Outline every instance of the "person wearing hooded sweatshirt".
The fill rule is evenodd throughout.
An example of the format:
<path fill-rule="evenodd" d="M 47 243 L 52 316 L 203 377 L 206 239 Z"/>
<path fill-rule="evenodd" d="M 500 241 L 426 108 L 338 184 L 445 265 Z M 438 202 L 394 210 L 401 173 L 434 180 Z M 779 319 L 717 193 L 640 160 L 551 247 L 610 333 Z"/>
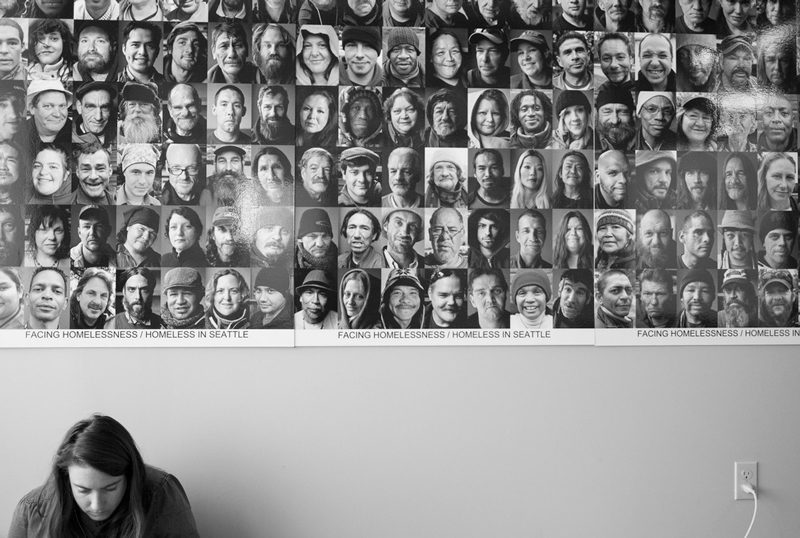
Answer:
<path fill-rule="evenodd" d="M 292 301 L 289 286 L 290 281 L 288 272 L 279 268 L 261 268 L 256 276 L 252 290 L 255 303 L 255 307 L 250 319 L 250 329 L 293 329 L 293 316 L 291 310 Z"/>
<path fill-rule="evenodd" d="M 392 329 L 416 329 L 425 327 L 425 311 L 424 304 L 425 290 L 416 271 L 412 269 L 392 269 L 389 274 L 382 296 L 380 310 L 380 319 L 383 328 Z"/>
<path fill-rule="evenodd" d="M 335 0 L 305 0 L 301 5 L 298 12 L 298 27 L 303 27 L 307 25 L 327 25 L 331 27 L 337 25 L 339 17 L 338 2 Z M 298 47 L 298 51 L 302 50 Z"/>
<path fill-rule="evenodd" d="M 455 91 L 447 88 L 441 88 L 433 93 L 428 99 L 426 110 L 426 117 L 429 125 L 424 134 L 425 147 L 468 147 L 469 139 L 466 128 L 467 121 L 466 104 L 459 91 Z"/>
<path fill-rule="evenodd" d="M 205 328 L 205 313 L 202 307 L 202 300 L 204 293 L 204 289 L 201 276 L 197 270 L 189 267 L 179 267 L 170 270 L 164 275 L 162 285 L 162 297 L 161 316 L 163 328 L 178 329 L 194 329 Z"/>
<path fill-rule="evenodd" d="M 455 148 L 451 149 L 426 150 L 426 160 L 429 164 L 426 180 L 425 207 L 431 208 L 444 207 L 451 207 L 459 209 L 467 209 L 469 202 L 469 196 L 465 187 L 468 178 L 465 173 L 467 156 L 466 149 Z"/>
<path fill-rule="evenodd" d="M 205 299 L 207 309 L 205 313 L 205 327 L 209 329 L 240 329 L 249 328 L 250 317 L 248 307 L 249 288 L 245 279 L 239 272 L 231 268 L 226 268 L 216 272 L 207 284 Z"/>
<path fill-rule="evenodd" d="M 378 281 L 366 271 L 362 269 L 355 268 L 348 271 L 342 276 L 339 287 L 339 301 L 342 311 L 339 317 L 339 329 L 365 329 L 380 328 L 381 324 L 378 318 L 379 302 L 377 290 Z"/>
<path fill-rule="evenodd" d="M 382 107 L 380 95 L 376 90 L 351 86 L 343 92 L 340 99 L 339 132 L 339 141 L 338 146 L 349 147 L 357 146 L 377 149 L 381 147 L 383 143 L 382 120 Z"/>
<path fill-rule="evenodd" d="M 469 242 L 470 246 L 468 262 L 469 267 L 473 269 L 481 268 L 485 269 L 508 268 L 510 263 L 510 250 L 508 246 L 509 238 L 509 218 L 508 210 L 498 209 L 478 209 L 472 211 L 468 219 Z"/>
<path fill-rule="evenodd" d="M 548 149 L 592 149 L 594 141 L 594 133 L 592 127 L 592 108 L 585 93 L 581 91 L 571 90 L 559 91 L 556 99 L 555 106 L 557 122 Z"/>
<path fill-rule="evenodd" d="M 297 36 L 296 49 L 296 60 L 295 69 L 297 85 L 304 86 L 314 85 L 329 86 L 335 86 L 339 84 L 339 39 L 333 27 L 325 25 L 304 25 Z"/>

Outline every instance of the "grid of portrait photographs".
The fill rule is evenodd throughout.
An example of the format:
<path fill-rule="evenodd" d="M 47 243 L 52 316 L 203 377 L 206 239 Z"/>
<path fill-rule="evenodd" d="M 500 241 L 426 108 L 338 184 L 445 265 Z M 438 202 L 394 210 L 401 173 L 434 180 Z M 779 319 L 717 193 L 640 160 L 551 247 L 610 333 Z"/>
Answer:
<path fill-rule="evenodd" d="M 481 344 L 558 344 L 637 343 L 681 329 L 734 329 L 789 328 L 773 334 L 800 338 L 790 329 L 798 326 L 798 6 L 787 0 L 214 0 L 0 0 L 0 329 L 104 331 L 113 340 L 120 331 L 201 329 L 261 334 L 258 345 Z M 267 335 L 290 334 L 289 342 Z"/>

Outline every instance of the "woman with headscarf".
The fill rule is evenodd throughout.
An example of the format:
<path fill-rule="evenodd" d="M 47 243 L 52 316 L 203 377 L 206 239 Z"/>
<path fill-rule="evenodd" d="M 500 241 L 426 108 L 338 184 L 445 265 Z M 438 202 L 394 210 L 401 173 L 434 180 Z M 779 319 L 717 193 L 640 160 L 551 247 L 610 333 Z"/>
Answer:
<path fill-rule="evenodd" d="M 339 320 L 339 329 L 364 329 L 379 328 L 381 325 L 378 318 L 379 302 L 376 286 L 377 282 L 363 269 L 351 269 L 345 273 L 341 280 L 339 288 L 339 305 L 342 310 Z"/>

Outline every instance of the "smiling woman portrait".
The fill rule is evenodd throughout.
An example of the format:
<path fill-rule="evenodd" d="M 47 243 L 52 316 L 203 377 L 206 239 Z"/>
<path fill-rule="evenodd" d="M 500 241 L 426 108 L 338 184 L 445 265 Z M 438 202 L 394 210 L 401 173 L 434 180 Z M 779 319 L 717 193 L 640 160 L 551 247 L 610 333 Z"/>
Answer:
<path fill-rule="evenodd" d="M 177 478 L 157 468 L 145 465 L 131 435 L 119 422 L 108 416 L 94 415 L 87 419 L 80 421 L 70 428 L 56 452 L 50 474 L 45 483 L 25 495 L 17 505 L 8 534 L 9 538 L 31 538 L 45 536 L 64 538 L 77 538 L 91 536 L 109 536 L 133 538 L 179 536 L 183 538 L 195 538 L 199 536 L 192 511 L 186 493 Z"/>

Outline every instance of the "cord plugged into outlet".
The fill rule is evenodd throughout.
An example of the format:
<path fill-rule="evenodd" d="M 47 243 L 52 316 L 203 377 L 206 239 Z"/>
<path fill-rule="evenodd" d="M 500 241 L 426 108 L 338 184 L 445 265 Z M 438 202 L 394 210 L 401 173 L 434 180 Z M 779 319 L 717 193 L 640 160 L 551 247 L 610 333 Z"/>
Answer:
<path fill-rule="evenodd" d="M 735 500 L 748 500 L 752 498 L 754 502 L 753 513 L 749 526 L 743 538 L 749 538 L 751 532 L 756 518 L 758 504 L 757 487 L 758 483 L 757 468 L 757 462 L 735 462 Z"/>

